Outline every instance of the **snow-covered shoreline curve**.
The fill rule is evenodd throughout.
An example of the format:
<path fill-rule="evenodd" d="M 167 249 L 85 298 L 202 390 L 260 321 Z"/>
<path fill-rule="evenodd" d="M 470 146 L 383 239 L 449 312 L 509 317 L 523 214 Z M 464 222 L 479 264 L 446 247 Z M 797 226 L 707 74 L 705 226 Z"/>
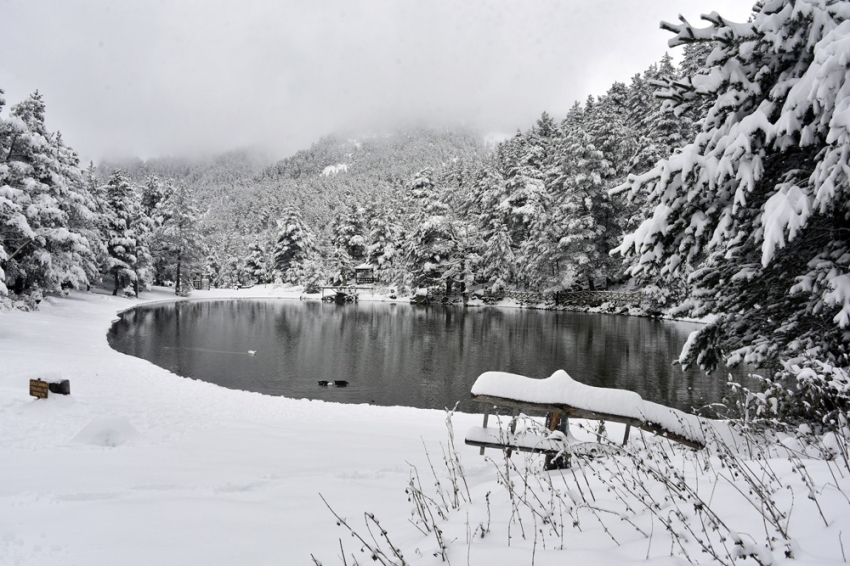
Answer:
<path fill-rule="evenodd" d="M 141 305 L 180 300 L 165 290 L 155 290 L 142 300 L 74 292 L 67 298 L 44 300 L 38 312 L 7 311 L 0 313 L 0 551 L 0 564 L 276 564 L 309 562 L 309 554 L 339 546 L 333 519 L 318 497 L 319 491 L 342 512 L 354 514 L 367 508 L 404 524 L 408 506 L 403 494 L 408 472 L 406 461 L 425 467 L 423 443 L 434 453 L 446 436 L 443 411 L 297 400 L 229 389 L 176 375 L 149 362 L 114 351 L 107 343 L 106 333 L 119 312 Z M 71 395 L 37 400 L 28 395 L 29 378 L 55 376 L 71 380 Z M 246 291 L 201 291 L 192 299 L 262 298 Z M 460 428 L 478 421 L 475 415 L 456 415 Z M 473 471 L 484 463 L 471 461 Z"/>
<path fill-rule="evenodd" d="M 113 351 L 105 340 L 108 328 L 120 310 L 154 302 L 182 300 L 159 288 L 141 300 L 94 293 L 72 293 L 66 298 L 45 300 L 38 312 L 5 311 L 0 318 L 0 564 L 54 565 L 245 564 L 309 564 L 311 553 L 325 564 L 337 564 L 341 539 L 349 552 L 360 550 L 319 499 L 320 492 L 338 514 L 362 530 L 363 512 L 374 513 L 413 564 L 433 564 L 433 541 L 408 522 L 411 508 L 405 493 L 412 464 L 428 482 L 429 457 L 438 468 L 447 436 L 443 411 L 299 400 L 234 390 L 177 376 L 149 362 Z M 467 546 L 467 531 L 492 512 L 494 532 L 504 530 L 511 508 L 491 462 L 479 456 L 477 449 L 459 443 L 464 430 L 481 423 L 481 415 L 455 414 L 453 419 L 467 483 L 475 502 L 448 516 L 443 524 L 453 562 L 502 566 L 532 563 L 552 565 L 574 560 L 606 566 L 642 560 L 649 552 L 646 539 L 615 515 L 609 524 L 623 544 L 617 546 L 592 520 L 569 532 L 563 550 L 547 549 L 516 536 L 510 546 L 502 535 L 489 535 Z M 849 527 L 843 498 L 820 496 L 832 480 L 827 462 L 806 459 L 807 473 L 815 478 L 819 500 L 831 527 L 820 527 L 815 504 L 806 506 L 808 488 L 784 456 L 770 463 L 798 494 L 794 522 L 796 564 L 844 563 L 835 532 Z M 749 513 L 728 484 L 714 497 L 714 488 L 704 484 L 702 490 L 742 532 L 757 532 L 762 525 L 761 515 Z M 28 378 L 49 376 L 70 379 L 72 395 L 36 400 L 28 395 Z M 260 298 L 256 292 L 212 291 L 195 293 L 197 299 Z M 669 539 L 650 544 L 654 562 L 668 562 Z M 677 459 L 672 465 L 690 474 L 697 473 Z M 622 438 L 622 429 L 609 425 L 611 438 Z M 607 490 L 591 477 L 597 497 Z M 800 450 L 794 438 L 783 439 L 793 450 Z M 646 526 L 645 513 L 631 518 Z M 593 436 L 570 425 L 577 435 Z M 785 488 L 778 496 L 789 500 Z M 615 505 L 608 498 L 599 505 Z"/>

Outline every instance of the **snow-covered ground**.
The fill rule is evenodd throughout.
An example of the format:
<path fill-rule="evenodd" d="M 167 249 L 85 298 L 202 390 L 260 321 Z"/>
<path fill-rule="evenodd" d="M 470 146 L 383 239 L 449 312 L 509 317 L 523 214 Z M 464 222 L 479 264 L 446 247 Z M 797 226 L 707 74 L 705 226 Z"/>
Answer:
<path fill-rule="evenodd" d="M 311 552 L 320 554 L 338 546 L 335 521 L 318 496 L 320 492 L 342 512 L 352 514 L 366 507 L 389 517 L 406 515 L 407 460 L 423 464 L 422 438 L 432 447 L 445 437 L 444 414 L 438 411 L 332 404 L 235 391 L 177 376 L 146 361 L 116 353 L 106 343 L 106 333 L 117 312 L 141 301 L 96 294 L 73 294 L 67 299 L 50 299 L 35 313 L 13 311 L 0 313 L 0 564 L 304 564 Z M 52 395 L 45 401 L 28 396 L 28 379 L 42 376 L 60 376 L 71 381 L 71 397 Z M 195 298 L 271 294 L 267 289 L 197 292 Z M 173 300 L 166 290 L 143 294 L 143 300 Z M 477 420 L 460 415 L 459 421 Z"/>
<path fill-rule="evenodd" d="M 409 520 L 414 504 L 405 492 L 414 465 L 425 493 L 434 499 L 431 512 L 441 505 L 427 456 L 432 460 L 446 497 L 452 490 L 443 456 L 447 437 L 444 412 L 288 399 L 232 390 L 175 375 L 148 362 L 112 351 L 105 336 L 116 313 L 140 302 L 175 299 L 164 289 L 144 293 L 142 301 L 94 293 L 73 293 L 69 298 L 44 300 L 38 312 L 0 312 L 0 564 L 102 565 L 203 564 L 311 564 L 311 554 L 324 564 L 343 564 L 339 547 L 344 546 L 348 564 L 374 562 L 323 503 L 319 494 L 370 543 L 363 512 L 372 512 L 409 563 L 440 564 L 439 540 L 420 520 L 419 529 Z M 704 563 L 710 561 L 691 534 L 680 548 L 662 527 L 657 510 L 619 507 L 626 498 L 608 494 L 605 472 L 589 472 L 580 485 L 575 471 L 539 473 L 540 457 L 513 457 L 519 469 L 510 471 L 496 451 L 488 461 L 461 441 L 466 428 L 480 424 L 480 416 L 459 414 L 452 418 L 468 489 L 462 488 L 458 508 L 446 503 L 446 519 L 437 519 L 450 563 L 491 565 L 587 563 L 604 565 L 631 562 L 680 563 L 684 552 Z M 815 497 L 830 527 L 825 527 L 805 481 L 792 469 L 800 466 L 785 455 L 774 460 L 774 474 L 792 488 L 776 494 L 779 507 L 793 506 L 789 530 L 796 559 L 786 560 L 781 540 L 772 554 L 777 563 L 818 564 L 842 562 L 843 541 L 850 545 L 850 472 L 842 466 L 806 459 Z M 721 513 L 747 545 L 763 543 L 767 529 L 761 516 L 743 501 L 731 482 L 715 491 L 689 455 L 673 461 L 705 500 Z M 60 377 L 71 381 L 71 396 L 52 395 L 45 401 L 28 396 L 29 378 Z M 259 289 L 196 292 L 192 299 L 261 296 L 299 296 L 296 290 Z M 514 503 L 499 474 L 510 474 L 515 485 L 536 481 L 540 502 Z M 649 473 L 644 484 L 670 514 L 677 508 L 664 500 L 665 492 Z M 701 517 L 692 507 L 681 512 L 695 521 Z M 610 424 L 612 438 L 622 433 Z M 533 472 L 521 472 L 528 460 Z M 389 548 L 373 525 L 376 538 Z"/>

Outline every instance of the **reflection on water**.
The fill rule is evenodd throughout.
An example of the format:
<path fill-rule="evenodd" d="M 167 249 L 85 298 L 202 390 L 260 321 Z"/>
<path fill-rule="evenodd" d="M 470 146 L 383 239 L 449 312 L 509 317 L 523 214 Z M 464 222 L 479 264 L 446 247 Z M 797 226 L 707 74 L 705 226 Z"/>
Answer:
<path fill-rule="evenodd" d="M 632 390 L 653 401 L 686 410 L 720 400 L 726 389 L 724 376 L 708 377 L 696 370 L 686 371 L 672 365 L 687 337 L 699 325 L 623 316 L 497 308 L 421 307 L 400 304 L 368 303 L 342 305 L 284 300 L 233 300 L 225 301 L 188 301 L 127 311 L 109 332 L 109 342 L 116 350 L 148 360 L 175 373 L 232 388 L 288 397 L 443 409 L 460 400 L 460 411 L 481 410 L 468 400 L 470 388 L 476 377 L 486 370 L 501 370 L 538 378 L 546 377 L 563 368 L 575 379 L 591 385 Z M 346 380 L 351 384 L 345 388 L 320 388 L 318 380 Z"/>

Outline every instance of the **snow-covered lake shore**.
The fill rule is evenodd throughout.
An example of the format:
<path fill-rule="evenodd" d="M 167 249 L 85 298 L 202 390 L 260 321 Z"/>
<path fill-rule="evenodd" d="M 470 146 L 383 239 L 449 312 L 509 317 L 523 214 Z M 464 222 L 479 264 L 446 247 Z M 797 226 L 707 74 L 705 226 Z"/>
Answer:
<path fill-rule="evenodd" d="M 68 299 L 49 299 L 34 313 L 11 311 L 0 315 L 0 564 L 304 564 L 311 554 L 339 545 L 335 521 L 318 496 L 319 491 L 343 513 L 356 514 L 366 508 L 384 516 L 403 520 L 408 511 L 404 491 L 410 463 L 425 464 L 422 440 L 433 449 L 445 437 L 444 414 L 440 411 L 333 404 L 235 391 L 177 376 L 146 361 L 117 353 L 108 346 L 105 335 L 117 312 L 144 301 L 174 299 L 164 290 L 144 294 L 141 301 L 74 292 Z M 48 375 L 60 376 L 71 381 L 71 397 L 52 395 L 45 401 L 28 396 L 28 379 Z M 247 290 L 196 292 L 193 299 L 258 296 Z M 457 415 L 459 425 L 479 421 L 471 415 Z"/>
<path fill-rule="evenodd" d="M 362 565 L 373 562 L 323 504 L 319 493 L 353 526 L 364 533 L 363 511 L 373 512 L 411 564 L 441 564 L 434 537 L 422 533 L 409 521 L 412 505 L 405 494 L 412 464 L 425 484 L 433 483 L 426 451 L 440 473 L 447 435 L 444 412 L 406 408 L 337 404 L 269 396 L 232 390 L 177 376 L 146 361 L 117 353 L 107 345 L 106 332 L 118 312 L 142 302 L 176 300 L 167 290 L 157 289 L 138 300 L 93 293 L 72 293 L 69 298 L 44 300 L 38 312 L 0 312 L 0 564 L 121 564 L 310 564 L 312 554 L 325 565 L 340 564 L 341 541 L 352 565 L 354 554 Z M 580 481 L 600 499 L 591 505 L 550 501 L 568 516 L 559 518 L 559 535 L 540 531 L 533 514 L 511 527 L 512 504 L 497 476 L 502 456 L 491 450 L 492 463 L 461 442 L 467 427 L 480 425 L 480 415 L 457 414 L 452 421 L 473 504 L 463 504 L 441 522 L 451 564 L 562 564 L 565 560 L 604 565 L 638 562 L 677 564 L 685 560 L 652 511 L 619 509 L 620 499 L 606 494 L 606 476 L 590 474 Z M 784 456 L 771 460 L 772 471 L 789 490 L 777 491 L 778 506 L 795 510 L 788 518 L 796 558 L 784 559 L 782 541 L 772 554 L 777 563 L 816 564 L 843 562 L 842 532 L 850 533 L 848 474 L 819 460 L 805 460 L 816 497 L 830 526 L 825 527 L 791 461 Z M 752 548 L 766 537 L 762 517 L 743 502 L 732 483 L 716 485 L 685 456 L 672 463 Z M 28 395 L 29 378 L 60 377 L 71 381 L 71 396 L 36 400 Z M 195 292 L 193 299 L 275 296 L 297 298 L 297 291 L 262 289 Z M 571 472 L 552 472 L 566 496 L 578 498 Z M 710 561 L 690 534 L 682 546 L 703 564 Z M 663 485 L 648 485 L 648 490 L 663 503 Z M 545 492 L 548 474 L 530 475 Z M 608 426 L 612 438 L 622 434 L 615 424 Z M 538 471 L 540 456 L 530 460 Z M 486 522 L 488 537 L 479 536 Z"/>

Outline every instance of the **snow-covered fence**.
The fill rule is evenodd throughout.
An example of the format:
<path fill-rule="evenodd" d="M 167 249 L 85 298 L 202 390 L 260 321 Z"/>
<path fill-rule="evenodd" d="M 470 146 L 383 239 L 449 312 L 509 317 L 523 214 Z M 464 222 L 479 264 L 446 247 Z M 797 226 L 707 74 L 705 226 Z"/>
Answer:
<path fill-rule="evenodd" d="M 210 290 L 210 280 L 205 277 L 203 278 L 194 278 L 190 280 L 190 285 L 192 290 Z"/>
<path fill-rule="evenodd" d="M 502 291 L 494 293 L 484 293 L 478 292 L 471 295 L 480 299 L 487 304 L 494 304 L 506 299 L 511 299 L 521 304 L 532 305 L 543 303 L 553 303 L 557 305 L 569 304 L 587 306 L 596 306 L 606 303 L 622 306 L 632 305 L 636 306 L 641 304 L 644 294 L 640 291 L 599 291 L 583 290 L 581 291 L 561 291 L 553 293 L 547 293 L 528 291 Z M 451 295 L 439 294 L 428 294 L 427 303 L 462 303 L 465 295 L 456 293 Z"/>
<path fill-rule="evenodd" d="M 561 292 L 555 293 L 554 302 L 557 304 L 577 304 L 593 306 L 605 303 L 610 303 L 620 305 L 639 305 L 642 300 L 642 293 L 639 291 L 601 291 L 581 290 L 583 291 L 565 292 Z"/>

